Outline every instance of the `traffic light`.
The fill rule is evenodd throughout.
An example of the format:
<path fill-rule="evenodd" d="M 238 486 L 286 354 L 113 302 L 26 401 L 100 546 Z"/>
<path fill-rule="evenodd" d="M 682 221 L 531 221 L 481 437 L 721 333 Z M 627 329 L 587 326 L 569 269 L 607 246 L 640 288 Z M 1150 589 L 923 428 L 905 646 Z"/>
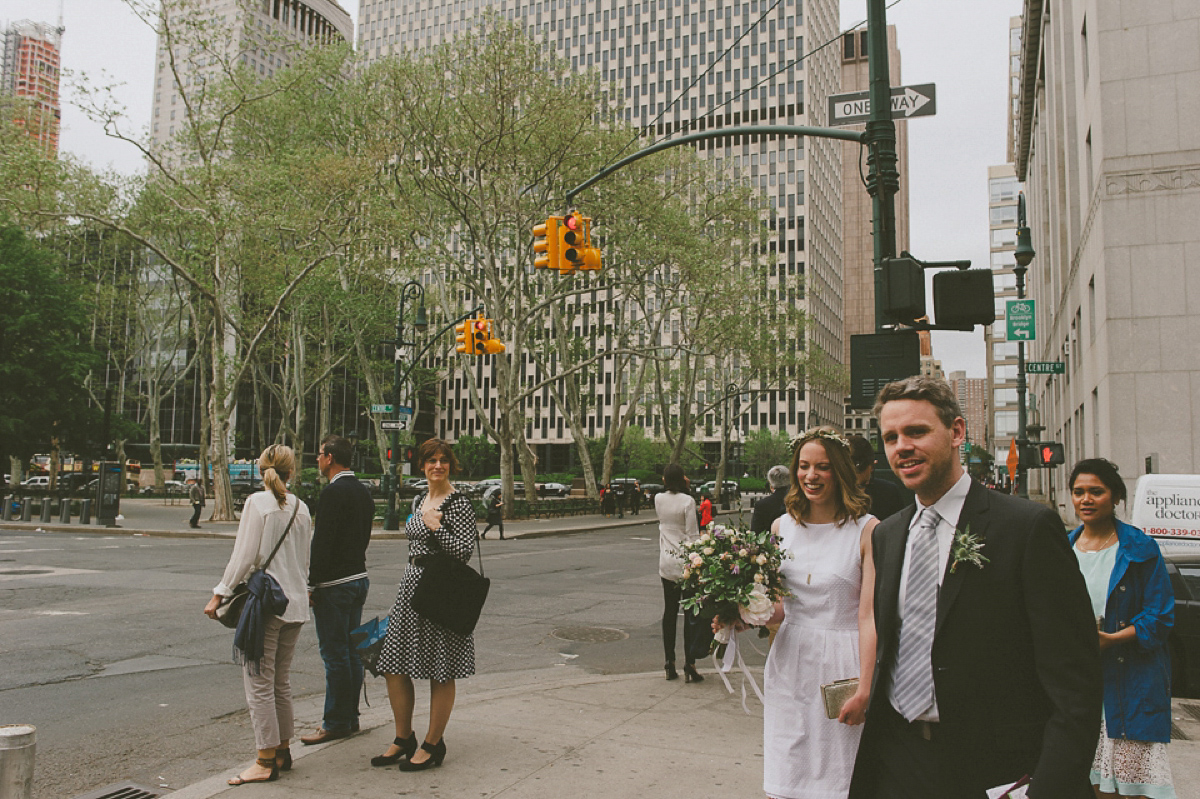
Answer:
<path fill-rule="evenodd" d="M 489 322 L 484 317 L 479 317 L 469 322 L 471 335 L 471 345 L 470 354 L 475 355 L 481 355 L 486 354 L 486 346 L 489 336 L 488 332 Z"/>
<path fill-rule="evenodd" d="M 882 309 L 889 322 L 903 324 L 910 324 L 926 315 L 925 281 L 922 267 L 915 258 L 907 257 L 884 258 L 883 265 L 883 298 Z"/>
<path fill-rule="evenodd" d="M 505 345 L 494 336 L 494 320 L 480 316 L 472 323 L 476 331 L 476 355 L 499 354 L 505 352 Z"/>
<path fill-rule="evenodd" d="M 935 273 L 933 279 L 934 311 L 936 326 L 970 330 L 977 326 L 989 326 L 995 322 L 995 294 L 992 271 L 987 269 L 957 269 Z"/>
<path fill-rule="evenodd" d="M 602 268 L 602 262 L 600 250 L 592 246 L 590 233 L 591 219 L 583 217 L 579 211 L 573 211 L 565 217 L 559 227 L 560 237 L 560 244 L 558 252 L 558 267 L 562 275 L 570 275 L 576 270 L 598 270 Z"/>
<path fill-rule="evenodd" d="M 559 227 L 564 218 L 550 215 L 544 223 L 537 225 L 533 228 L 533 234 L 535 238 L 533 248 L 535 255 L 534 265 L 536 269 L 557 268 L 559 260 Z"/>
<path fill-rule="evenodd" d="M 1065 452 L 1063 443 L 1051 442 L 1039 442 L 1036 446 L 1036 465 L 1042 467 L 1051 467 L 1063 464 L 1065 463 Z"/>
<path fill-rule="evenodd" d="M 471 327 L 473 323 L 470 319 L 459 323 L 455 326 L 456 338 L 456 352 L 461 354 L 470 355 L 476 354 L 474 347 L 474 339 Z"/>

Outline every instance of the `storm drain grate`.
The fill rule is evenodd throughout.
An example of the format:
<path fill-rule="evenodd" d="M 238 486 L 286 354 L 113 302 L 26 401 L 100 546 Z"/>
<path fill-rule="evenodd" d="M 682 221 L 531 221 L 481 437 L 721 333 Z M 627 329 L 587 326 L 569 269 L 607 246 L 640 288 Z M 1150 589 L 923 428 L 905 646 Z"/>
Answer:
<path fill-rule="evenodd" d="M 1196 721 L 1200 721 L 1200 705 L 1181 702 L 1179 706 Z"/>
<path fill-rule="evenodd" d="M 167 790 L 152 788 L 128 781 L 120 783 L 112 784 L 78 796 L 74 799 L 155 799 L 166 795 Z"/>
<path fill-rule="evenodd" d="M 589 627 L 578 626 L 557 628 L 550 634 L 554 637 L 566 641 L 593 643 L 604 643 L 620 641 L 628 638 L 628 634 L 618 629 L 598 627 Z"/>

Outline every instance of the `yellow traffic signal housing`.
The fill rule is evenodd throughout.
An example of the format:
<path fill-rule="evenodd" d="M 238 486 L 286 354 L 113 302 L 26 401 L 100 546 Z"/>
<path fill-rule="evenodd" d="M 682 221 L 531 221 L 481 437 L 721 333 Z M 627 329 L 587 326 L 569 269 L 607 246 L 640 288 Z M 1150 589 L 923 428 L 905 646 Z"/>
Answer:
<path fill-rule="evenodd" d="M 535 226 L 532 231 L 535 238 L 533 248 L 535 255 L 534 265 L 536 269 L 556 268 L 559 260 L 559 228 L 564 218 L 556 216 L 547 217 L 546 222 Z"/>
<path fill-rule="evenodd" d="M 471 355 L 482 355 L 486 353 L 486 344 L 489 337 L 488 329 L 490 321 L 481 316 L 469 321 L 469 327 L 470 337 L 472 344 Z"/>
<path fill-rule="evenodd" d="M 470 329 L 472 322 L 468 320 L 460 323 L 455 326 L 456 336 L 456 352 L 461 354 L 472 355 L 476 354 L 474 348 L 474 341 Z"/>
<path fill-rule="evenodd" d="M 559 229 L 561 231 L 558 268 L 563 276 L 573 274 L 575 270 L 598 270 L 602 268 L 602 260 L 600 250 L 592 246 L 591 237 L 591 219 L 582 216 L 581 212 L 573 211 L 565 217 Z"/>

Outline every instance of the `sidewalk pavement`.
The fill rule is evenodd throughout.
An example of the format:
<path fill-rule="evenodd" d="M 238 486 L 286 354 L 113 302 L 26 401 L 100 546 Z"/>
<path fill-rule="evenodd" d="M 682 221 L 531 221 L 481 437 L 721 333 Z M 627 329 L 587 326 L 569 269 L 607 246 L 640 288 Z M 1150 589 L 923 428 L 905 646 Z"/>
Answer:
<path fill-rule="evenodd" d="M 718 795 L 732 799 L 762 797 L 761 710 L 751 693 L 750 716 L 742 710 L 740 695 L 729 695 L 718 677 L 701 664 L 707 679 L 703 683 L 667 682 L 661 674 L 595 675 L 570 667 L 478 676 L 458 682 L 457 702 L 445 737 L 448 752 L 443 766 L 422 772 L 402 774 L 396 767 L 372 768 L 370 758 L 385 751 L 395 733 L 380 679 L 370 681 L 369 692 L 380 699 L 360 717 L 363 732 L 350 738 L 308 748 L 293 741 L 294 768 L 275 782 L 236 789 L 225 782 L 250 764 L 249 760 L 215 776 L 168 794 L 173 799 L 199 799 L 250 794 L 263 799 L 310 799 L 334 797 L 507 797 L 529 799 L 572 797 L 691 799 Z M 297 707 L 297 735 L 319 727 L 323 698 L 316 697 Z M 428 690 L 418 687 L 416 727 L 419 736 L 427 720 Z M 253 746 L 247 722 L 247 747 Z"/>
<path fill-rule="evenodd" d="M 233 538 L 237 534 L 238 522 L 207 522 L 203 513 L 200 529 L 191 529 L 188 524 L 192 511 L 188 503 L 161 499 L 128 498 L 121 501 L 121 516 L 114 527 L 106 527 L 93 522 L 87 525 L 80 524 L 77 519 L 68 524 L 35 521 L 25 522 L 16 521 L 0 522 L 0 530 L 11 530 L 118 535 L 134 535 L 187 538 Z M 637 526 L 658 523 L 652 507 L 637 515 L 626 514 L 624 518 L 590 515 L 505 521 L 505 538 L 524 538 L 575 533 L 604 528 Z M 375 540 L 400 539 L 405 537 L 402 531 L 384 531 L 377 521 L 372 536 Z M 498 538 L 498 532 L 494 529 L 488 533 L 489 539 Z"/>
<path fill-rule="evenodd" d="M 254 786 L 254 797 L 288 799 L 410 796 L 430 799 L 471 796 L 546 799 L 574 796 L 610 799 L 690 799 L 719 796 L 729 799 L 762 797 L 762 707 L 750 693 L 747 714 L 741 706 L 740 676 L 730 677 L 735 694 L 730 695 L 708 661 L 699 664 L 704 683 L 666 682 L 660 672 L 624 675 L 594 675 L 571 667 L 482 675 L 459 682 L 457 703 L 445 737 L 448 750 L 444 766 L 415 774 L 369 766 L 371 756 L 384 752 L 395 731 L 383 697 L 361 716 L 362 733 L 349 738 L 309 748 L 293 742 L 294 769 L 275 782 Z M 1177 799 L 1200 799 L 1200 718 L 1175 699 L 1175 724 L 1189 739 L 1173 741 L 1169 747 Z M 251 764 L 249 760 L 224 772 L 169 794 L 170 799 L 202 799 L 232 795 L 227 780 Z M 313 697 L 297 707 L 297 736 L 319 728 L 323 697 Z M 416 726 L 419 736 L 427 719 L 428 692 L 418 688 Z M 368 690 L 377 697 L 383 689 L 382 680 L 372 680 Z M 751 667 L 758 682 L 762 681 L 761 667 Z M 253 738 L 246 722 L 247 742 Z"/>

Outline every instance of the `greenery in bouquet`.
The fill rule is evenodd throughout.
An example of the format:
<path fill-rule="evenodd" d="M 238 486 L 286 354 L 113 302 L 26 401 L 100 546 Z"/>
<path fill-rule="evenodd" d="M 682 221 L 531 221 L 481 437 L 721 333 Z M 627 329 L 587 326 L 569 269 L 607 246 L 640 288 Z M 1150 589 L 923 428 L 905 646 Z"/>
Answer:
<path fill-rule="evenodd" d="M 679 553 L 685 561 L 683 575 L 680 581 L 686 597 L 681 604 L 687 610 L 717 617 L 726 630 L 739 621 L 748 626 L 763 626 L 772 616 L 775 603 L 787 595 L 780 571 L 782 559 L 791 556 L 781 550 L 777 536 L 768 531 L 757 533 L 726 527 L 718 524 L 695 540 L 680 546 Z"/>

